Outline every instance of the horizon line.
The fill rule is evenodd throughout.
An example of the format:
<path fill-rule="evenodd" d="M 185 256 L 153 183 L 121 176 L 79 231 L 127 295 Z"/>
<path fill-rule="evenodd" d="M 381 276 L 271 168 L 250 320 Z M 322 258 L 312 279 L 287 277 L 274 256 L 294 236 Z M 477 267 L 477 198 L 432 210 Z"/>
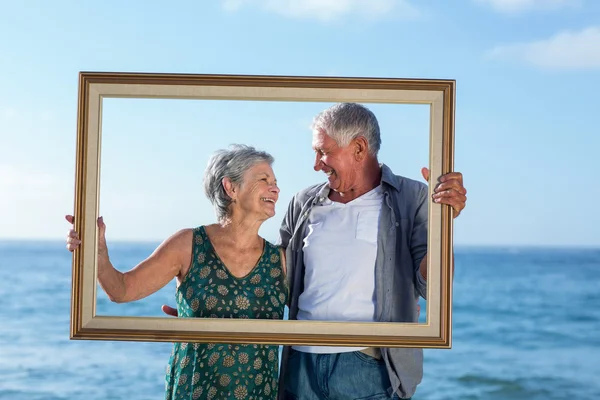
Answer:
<path fill-rule="evenodd" d="M 454 248 L 487 248 L 496 249 L 501 248 L 505 249 L 524 248 L 541 248 L 546 249 L 555 248 L 578 249 L 600 249 L 600 244 L 560 244 L 556 243 L 546 244 L 540 244 L 522 243 L 518 244 L 496 243 L 455 243 Z M 46 238 L 18 238 L 0 237 L 0 243 L 59 243 L 64 241 L 64 239 Z M 112 239 L 107 242 L 114 244 L 124 244 L 157 245 L 163 242 L 163 240 L 143 239 Z M 268 242 L 275 243 L 276 241 L 265 238 Z"/>

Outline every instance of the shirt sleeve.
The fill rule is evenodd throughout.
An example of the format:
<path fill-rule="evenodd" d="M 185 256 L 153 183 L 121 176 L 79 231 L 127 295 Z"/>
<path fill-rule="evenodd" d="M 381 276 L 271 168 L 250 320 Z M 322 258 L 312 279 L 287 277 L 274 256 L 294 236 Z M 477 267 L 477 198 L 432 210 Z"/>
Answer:
<path fill-rule="evenodd" d="M 414 261 L 415 286 L 418 294 L 425 299 L 427 299 L 427 282 L 420 273 L 420 265 L 422 260 L 427 253 L 428 227 L 428 189 L 424 184 L 419 193 L 418 204 L 414 221 L 410 246 L 412 258 Z"/>
<path fill-rule="evenodd" d="M 294 197 L 290 202 L 287 210 L 280 227 L 279 232 L 279 236 L 276 244 L 282 248 L 286 255 L 286 277 L 290 290 L 290 295 L 288 299 L 288 307 L 290 306 L 291 296 L 293 287 L 294 267 L 294 256 L 290 247 L 293 234 L 295 227 L 294 217 L 295 213 L 295 204 L 296 198 Z"/>
<path fill-rule="evenodd" d="M 288 208 L 281 224 L 279 231 L 279 237 L 277 241 L 277 245 L 282 247 L 285 251 L 289 245 L 294 229 L 294 225 L 293 221 L 294 211 L 295 198 L 293 197 L 288 206 Z"/>

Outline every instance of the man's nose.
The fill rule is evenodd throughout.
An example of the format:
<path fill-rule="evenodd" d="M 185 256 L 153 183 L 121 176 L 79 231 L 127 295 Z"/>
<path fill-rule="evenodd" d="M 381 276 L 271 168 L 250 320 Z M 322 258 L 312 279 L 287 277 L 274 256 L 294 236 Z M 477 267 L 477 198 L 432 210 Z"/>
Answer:
<path fill-rule="evenodd" d="M 317 154 L 315 158 L 314 166 L 313 167 L 316 172 L 320 171 L 322 168 L 322 164 L 323 166 L 322 159 L 321 161 L 320 155 Z"/>

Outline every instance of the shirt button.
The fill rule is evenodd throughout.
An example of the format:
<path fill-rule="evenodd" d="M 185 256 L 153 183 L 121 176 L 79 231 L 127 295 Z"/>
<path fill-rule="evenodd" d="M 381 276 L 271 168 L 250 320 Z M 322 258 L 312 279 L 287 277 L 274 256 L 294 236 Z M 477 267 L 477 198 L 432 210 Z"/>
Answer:
<path fill-rule="evenodd" d="M 399 225 L 399 223 L 397 222 L 395 224 L 397 228 Z"/>

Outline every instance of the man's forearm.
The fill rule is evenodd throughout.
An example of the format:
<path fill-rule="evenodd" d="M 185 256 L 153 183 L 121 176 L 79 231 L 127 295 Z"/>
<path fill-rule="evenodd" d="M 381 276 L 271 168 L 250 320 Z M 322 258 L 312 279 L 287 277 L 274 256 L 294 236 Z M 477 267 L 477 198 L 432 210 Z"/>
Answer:
<path fill-rule="evenodd" d="M 423 279 L 427 280 L 427 254 L 425 254 L 425 255 L 421 261 L 419 269 L 422 277 L 423 277 Z M 454 278 L 454 254 L 452 251 L 452 261 L 453 259 L 452 268 L 452 278 Z"/>
<path fill-rule="evenodd" d="M 422 277 L 423 277 L 424 280 L 427 280 L 427 254 L 425 254 L 425 255 L 421 261 L 419 269 Z"/>

